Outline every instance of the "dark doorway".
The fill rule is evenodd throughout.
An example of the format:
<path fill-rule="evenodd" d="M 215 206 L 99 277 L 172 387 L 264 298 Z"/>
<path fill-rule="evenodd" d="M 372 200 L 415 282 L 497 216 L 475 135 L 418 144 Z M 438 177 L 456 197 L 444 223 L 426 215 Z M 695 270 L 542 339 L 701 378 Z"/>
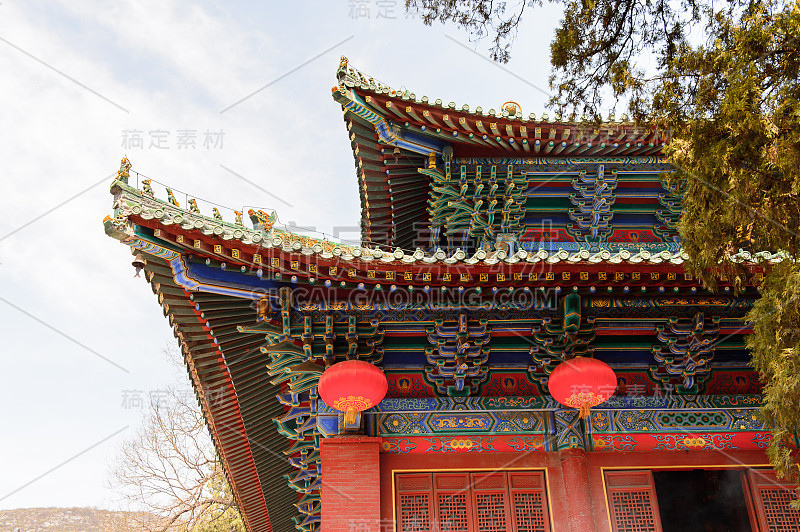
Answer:
<path fill-rule="evenodd" d="M 724 470 L 658 471 L 654 469 L 653 474 L 663 531 L 668 532 L 752 532 L 739 471 Z"/>

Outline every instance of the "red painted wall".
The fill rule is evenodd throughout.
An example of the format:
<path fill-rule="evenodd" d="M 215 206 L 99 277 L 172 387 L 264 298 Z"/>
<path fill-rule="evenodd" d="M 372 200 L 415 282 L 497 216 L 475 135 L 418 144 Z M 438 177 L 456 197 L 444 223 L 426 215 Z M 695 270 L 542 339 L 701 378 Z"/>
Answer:
<path fill-rule="evenodd" d="M 380 438 L 339 436 L 341 437 L 321 439 L 322 488 L 321 493 L 322 512 L 321 516 L 322 532 L 380 532 L 380 472 L 379 461 Z"/>

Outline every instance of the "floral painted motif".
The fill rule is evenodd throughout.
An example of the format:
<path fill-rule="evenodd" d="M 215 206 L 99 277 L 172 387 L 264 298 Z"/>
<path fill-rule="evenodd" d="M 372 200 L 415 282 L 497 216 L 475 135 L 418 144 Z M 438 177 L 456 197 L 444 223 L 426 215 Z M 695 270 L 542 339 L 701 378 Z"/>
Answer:
<path fill-rule="evenodd" d="M 382 443 L 382 452 L 389 453 L 397 453 L 404 454 L 413 451 L 418 446 L 414 442 L 406 438 L 396 439 L 392 439 L 386 438 Z"/>
<path fill-rule="evenodd" d="M 630 451 L 635 450 L 638 444 L 636 440 L 630 435 L 595 435 L 593 438 L 594 451 Z"/>
<path fill-rule="evenodd" d="M 508 445 L 516 451 L 523 451 L 544 450 L 545 444 L 543 435 L 536 435 L 532 436 L 521 436 L 512 438 L 508 441 Z"/>

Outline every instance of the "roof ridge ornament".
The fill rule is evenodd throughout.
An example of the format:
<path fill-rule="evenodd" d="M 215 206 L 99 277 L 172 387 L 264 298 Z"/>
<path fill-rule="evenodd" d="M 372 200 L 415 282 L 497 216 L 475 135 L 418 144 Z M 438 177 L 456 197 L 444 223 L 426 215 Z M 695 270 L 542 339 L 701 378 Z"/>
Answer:
<path fill-rule="evenodd" d="M 522 110 L 521 105 L 516 102 L 512 101 L 508 101 L 503 103 L 501 107 L 503 111 L 504 116 L 509 117 L 513 117 L 522 116 Z"/>
<path fill-rule="evenodd" d="M 131 164 L 127 157 L 123 157 L 121 161 L 120 167 L 118 171 L 117 178 L 120 181 L 125 184 L 128 184 L 129 175 L 130 167 L 131 169 Z"/>
<path fill-rule="evenodd" d="M 266 233 L 270 232 L 274 224 L 277 220 L 277 214 L 274 210 L 270 215 L 261 210 L 248 209 L 248 214 L 250 217 L 255 231 L 261 230 Z"/>

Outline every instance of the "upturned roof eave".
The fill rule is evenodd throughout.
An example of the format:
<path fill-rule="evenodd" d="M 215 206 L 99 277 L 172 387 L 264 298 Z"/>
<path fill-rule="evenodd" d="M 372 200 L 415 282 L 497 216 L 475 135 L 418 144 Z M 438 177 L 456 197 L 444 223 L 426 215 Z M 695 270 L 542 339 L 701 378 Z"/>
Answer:
<path fill-rule="evenodd" d="M 349 245 L 273 228 L 266 231 L 222 221 L 180 208 L 158 199 L 147 196 L 135 188 L 119 183 L 124 188 L 119 197 L 120 207 L 124 216 L 130 216 L 143 224 L 181 231 L 227 246 L 247 246 L 267 251 L 300 256 L 315 256 L 321 259 L 332 259 L 348 262 L 371 262 L 376 264 L 406 266 L 415 264 L 428 266 L 432 264 L 473 266 L 477 265 L 554 263 L 585 264 L 611 263 L 650 264 L 670 263 L 680 265 L 689 258 L 683 250 L 651 252 L 641 249 L 592 252 L 586 249 L 549 251 L 542 249 L 534 252 L 521 249 L 508 256 L 504 251 L 489 252 L 479 250 L 470 256 L 458 249 L 449 255 L 440 249 L 428 254 L 421 249 L 409 250 L 399 248 L 385 249 L 371 246 Z M 781 261 L 782 254 L 763 252 L 753 254 L 744 251 L 732 256 L 735 261 L 756 265 Z"/>
<path fill-rule="evenodd" d="M 523 116 L 520 110 L 513 114 L 506 110 L 484 112 L 480 106 L 473 110 L 467 105 L 458 106 L 452 101 L 446 104 L 440 98 L 432 102 L 426 97 L 417 100 L 415 93 L 406 90 L 397 91 L 348 66 L 347 58 L 343 58 L 337 73 L 338 85 L 332 89 L 334 98 L 344 109 L 362 117 L 373 113 L 389 124 L 395 123 L 405 127 L 418 128 L 414 132 L 430 137 L 436 142 L 458 146 L 490 157 L 494 154 L 515 154 L 520 157 L 602 155 L 638 156 L 658 154 L 668 139 L 667 133 L 654 125 L 638 124 L 626 119 L 601 122 L 563 120 L 560 116 L 553 120 L 545 113 L 537 120 L 535 115 Z M 385 136 L 386 144 L 394 144 L 395 139 Z"/>

